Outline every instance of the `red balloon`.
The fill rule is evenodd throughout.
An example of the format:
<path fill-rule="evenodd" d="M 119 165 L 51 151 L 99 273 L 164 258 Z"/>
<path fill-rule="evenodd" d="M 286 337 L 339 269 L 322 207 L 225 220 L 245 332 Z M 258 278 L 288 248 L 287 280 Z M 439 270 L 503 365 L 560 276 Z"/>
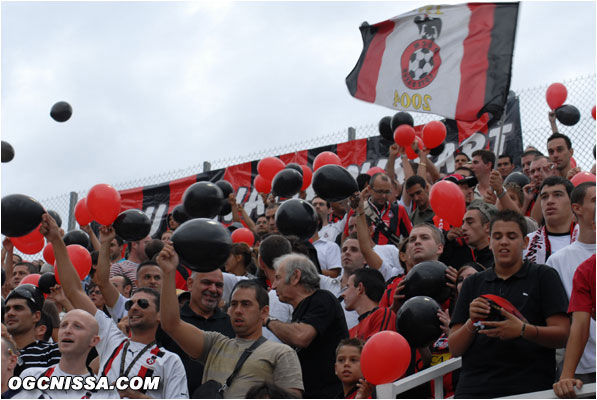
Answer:
<path fill-rule="evenodd" d="M 464 215 L 466 211 L 466 206 L 464 196 L 458 185 L 450 181 L 442 180 L 433 185 L 430 192 L 430 205 L 437 216 L 447 221 L 450 225 L 458 227 L 462 226 Z"/>
<path fill-rule="evenodd" d="M 438 121 L 431 121 L 424 126 L 423 131 L 423 141 L 427 149 L 431 149 L 437 147 L 442 144 L 446 137 L 447 132 L 446 127 L 442 122 Z"/>
<path fill-rule="evenodd" d="M 411 146 L 412 145 L 410 145 L 405 148 L 407 156 L 409 160 L 413 160 L 417 158 L 418 156 L 413 150 Z M 423 141 L 420 137 L 416 137 L 415 139 L 417 142 L 419 150 L 420 152 L 423 148 Z"/>
<path fill-rule="evenodd" d="M 91 256 L 88 250 L 83 247 L 79 245 L 68 245 L 67 248 L 67 252 L 70 260 L 73 265 L 77 271 L 79 277 L 81 281 L 85 279 L 90 272 L 92 263 Z M 55 268 L 55 276 L 57 283 L 60 283 L 58 272 L 57 268 Z M 53 265 L 56 267 L 56 261 Z"/>
<path fill-rule="evenodd" d="M 597 177 L 593 174 L 585 171 L 581 171 L 573 176 L 570 180 L 574 186 L 575 187 L 582 183 L 587 182 L 596 182 Z"/>
<path fill-rule="evenodd" d="M 594 106 L 591 111 L 591 114 L 594 120 L 596 119 L 596 106 Z"/>
<path fill-rule="evenodd" d="M 271 191 L 271 180 L 266 180 L 263 176 L 259 175 L 257 175 L 254 180 L 253 185 L 254 186 L 258 193 L 270 193 Z"/>
<path fill-rule="evenodd" d="M 415 138 L 415 131 L 413 127 L 407 124 L 399 125 L 396 129 L 394 133 L 394 140 L 396 144 L 402 147 L 406 148 L 410 146 Z"/>
<path fill-rule="evenodd" d="M 86 203 L 86 198 L 81 198 L 77 203 L 75 207 L 74 213 L 76 220 L 80 226 L 85 226 L 92 222 L 93 219 L 89 213 Z"/>
<path fill-rule="evenodd" d="M 105 184 L 97 184 L 90 189 L 86 199 L 86 205 L 90 216 L 101 225 L 111 225 L 114 221 L 120 212 L 120 205 L 121 201 L 120 194 L 111 185 Z"/>
<path fill-rule="evenodd" d="M 377 166 L 376 166 L 369 168 L 369 170 L 365 173 L 368 174 L 370 176 L 372 176 L 377 173 L 385 173 L 385 170 Z"/>
<path fill-rule="evenodd" d="M 19 285 L 28 284 L 33 284 L 34 286 L 38 286 L 38 284 L 39 280 L 41 276 L 42 275 L 34 273 L 36 274 L 30 274 L 24 277 L 19 284 Z"/>
<path fill-rule="evenodd" d="M 261 160 L 260 160 L 257 166 L 258 173 L 264 178 L 269 181 L 273 179 L 277 173 L 285 167 L 285 165 L 283 161 L 275 157 L 267 157 Z"/>
<path fill-rule="evenodd" d="M 39 253 L 43 249 L 45 242 L 43 235 L 39 231 L 40 226 L 39 226 L 29 233 L 23 236 L 11 238 L 11 240 L 15 247 L 20 251 L 25 254 L 29 254 L 30 255 Z"/>
<path fill-rule="evenodd" d="M 318 154 L 315 158 L 313 164 L 313 171 L 315 171 L 319 168 L 325 165 L 333 164 L 342 166 L 341 160 L 338 155 L 332 152 L 328 151 L 323 152 Z"/>
<path fill-rule="evenodd" d="M 301 188 L 301 192 L 305 190 L 310 186 L 312 179 L 313 172 L 312 171 L 309 167 L 305 165 L 301 165 L 301 169 L 303 170 L 303 184 Z"/>
<path fill-rule="evenodd" d="M 577 165 L 576 161 L 573 156 L 572 158 L 571 156 L 570 161 L 570 166 L 573 168 L 575 168 Z"/>
<path fill-rule="evenodd" d="M 563 84 L 559 83 L 552 83 L 548 88 L 546 92 L 546 99 L 549 106 L 552 111 L 563 105 L 566 100 L 567 96 L 567 89 Z"/>
<path fill-rule="evenodd" d="M 246 228 L 238 228 L 232 232 L 231 237 L 233 243 L 245 243 L 249 246 L 252 247 L 254 243 L 255 239 L 254 235 L 253 235 L 252 231 Z"/>
<path fill-rule="evenodd" d="M 375 385 L 385 384 L 393 382 L 400 378 L 406 371 L 410 363 L 411 357 L 411 350 L 409 344 L 403 336 L 394 331 L 382 331 L 371 336 L 362 349 L 360 362 L 363 375 L 366 380 Z"/>
<path fill-rule="evenodd" d="M 43 250 L 42 254 L 44 259 L 48 264 L 52 264 L 52 266 L 55 262 L 55 257 L 52 244 L 51 243 L 47 243 Z"/>

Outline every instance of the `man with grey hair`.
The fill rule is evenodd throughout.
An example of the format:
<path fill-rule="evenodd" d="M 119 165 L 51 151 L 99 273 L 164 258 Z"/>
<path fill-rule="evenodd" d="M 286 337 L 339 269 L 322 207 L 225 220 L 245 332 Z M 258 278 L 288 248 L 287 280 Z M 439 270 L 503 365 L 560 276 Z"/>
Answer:
<path fill-rule="evenodd" d="M 340 340 L 348 337 L 348 331 L 343 310 L 337 298 L 329 291 L 319 289 L 319 276 L 313 263 L 305 256 L 297 254 L 287 254 L 274 261 L 275 277 L 272 288 L 276 290 L 280 300 L 293 306 L 292 322 L 286 323 L 268 317 L 265 321 L 265 326 L 273 332 L 280 340 L 298 350 L 305 389 L 304 398 L 332 398 L 338 394 L 342 387 L 334 372 L 335 350 Z"/>

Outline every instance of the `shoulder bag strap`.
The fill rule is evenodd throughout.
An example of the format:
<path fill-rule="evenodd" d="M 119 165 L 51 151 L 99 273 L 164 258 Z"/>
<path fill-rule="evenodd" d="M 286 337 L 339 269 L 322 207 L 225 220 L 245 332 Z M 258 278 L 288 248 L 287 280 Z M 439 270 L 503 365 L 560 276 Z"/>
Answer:
<path fill-rule="evenodd" d="M 229 387 L 232 381 L 239 371 L 244 363 L 254 350 L 262 344 L 268 339 L 262 336 L 248 348 L 243 352 L 236 365 L 234 370 L 220 390 L 222 391 Z"/>

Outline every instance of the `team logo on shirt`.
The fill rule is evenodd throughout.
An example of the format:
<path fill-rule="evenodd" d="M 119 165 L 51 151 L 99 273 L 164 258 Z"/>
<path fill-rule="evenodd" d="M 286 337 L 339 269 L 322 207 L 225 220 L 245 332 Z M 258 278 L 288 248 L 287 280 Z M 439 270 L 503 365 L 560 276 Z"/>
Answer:
<path fill-rule="evenodd" d="M 153 365 L 155 362 L 156 361 L 155 356 L 151 357 L 146 360 L 146 362 L 148 365 Z"/>

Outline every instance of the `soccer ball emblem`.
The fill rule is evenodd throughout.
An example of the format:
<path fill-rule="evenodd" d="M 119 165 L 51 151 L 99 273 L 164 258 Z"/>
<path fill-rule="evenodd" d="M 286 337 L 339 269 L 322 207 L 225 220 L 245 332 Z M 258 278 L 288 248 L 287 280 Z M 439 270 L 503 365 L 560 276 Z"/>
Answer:
<path fill-rule="evenodd" d="M 433 60 L 434 53 L 430 50 L 426 48 L 421 48 L 414 51 L 410 57 L 409 62 L 409 73 L 410 77 L 414 80 L 419 80 L 424 78 L 433 70 L 434 64 L 434 58 Z"/>

